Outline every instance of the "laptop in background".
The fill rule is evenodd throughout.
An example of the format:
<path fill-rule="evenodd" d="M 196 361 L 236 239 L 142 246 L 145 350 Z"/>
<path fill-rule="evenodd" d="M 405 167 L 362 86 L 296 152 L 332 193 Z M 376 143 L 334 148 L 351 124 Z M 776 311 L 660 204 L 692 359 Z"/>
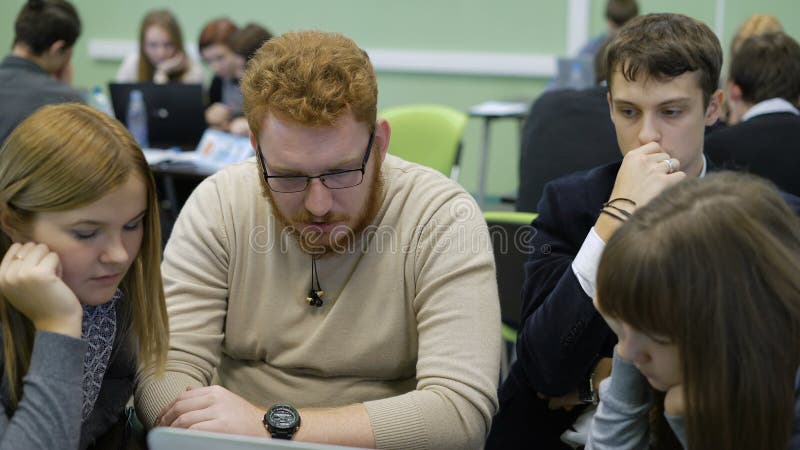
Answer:
<path fill-rule="evenodd" d="M 229 434 L 225 434 L 164 427 L 158 427 L 151 430 L 146 437 L 149 450 L 181 450 L 185 449 L 198 450 L 215 450 L 219 449 L 234 450 L 358 450 L 352 447 L 347 447 L 273 439 L 262 439 L 254 437 Z"/>
<path fill-rule="evenodd" d="M 197 146 L 206 127 L 204 109 L 202 84 L 192 84 L 173 83 L 165 84 L 141 83 L 109 83 L 109 90 L 114 112 L 117 119 L 127 126 L 126 115 L 131 91 L 137 89 L 142 91 L 147 110 L 149 145 L 154 148 L 165 148 L 178 147 L 184 150 L 194 150 Z"/>
<path fill-rule="evenodd" d="M 557 72 L 555 80 L 555 88 L 584 89 L 595 86 L 594 62 L 592 58 L 588 57 L 559 57 L 557 60 Z"/>

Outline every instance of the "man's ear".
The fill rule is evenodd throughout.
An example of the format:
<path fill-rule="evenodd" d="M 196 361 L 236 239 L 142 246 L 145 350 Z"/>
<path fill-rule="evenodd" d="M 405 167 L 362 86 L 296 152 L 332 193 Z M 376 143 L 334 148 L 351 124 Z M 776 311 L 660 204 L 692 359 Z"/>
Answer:
<path fill-rule="evenodd" d="M 55 55 L 59 55 L 61 54 L 68 48 L 65 41 L 63 40 L 58 40 L 54 42 L 53 42 L 47 51 L 51 54 Z"/>
<path fill-rule="evenodd" d="M 256 152 L 255 156 L 259 156 L 257 154 L 258 150 L 258 143 L 252 131 L 250 131 L 249 134 L 249 136 L 252 148 L 253 148 L 254 152 Z"/>
<path fill-rule="evenodd" d="M 375 146 L 381 161 L 383 161 L 388 151 L 391 133 L 391 129 L 390 125 L 386 119 L 378 119 L 376 123 L 375 134 Z"/>
<path fill-rule="evenodd" d="M 733 81 L 728 81 L 727 86 L 728 86 L 728 90 L 730 101 L 737 101 L 737 102 L 742 100 L 742 90 L 740 86 Z"/>
<path fill-rule="evenodd" d="M 721 111 L 721 107 L 724 99 L 724 94 L 722 90 L 718 89 L 710 96 L 709 103 L 706 109 L 705 125 L 710 126 L 714 124 L 718 119 Z"/>
<path fill-rule="evenodd" d="M 609 115 L 613 123 L 614 120 L 612 103 L 612 98 L 610 92 L 607 92 L 607 99 Z"/>

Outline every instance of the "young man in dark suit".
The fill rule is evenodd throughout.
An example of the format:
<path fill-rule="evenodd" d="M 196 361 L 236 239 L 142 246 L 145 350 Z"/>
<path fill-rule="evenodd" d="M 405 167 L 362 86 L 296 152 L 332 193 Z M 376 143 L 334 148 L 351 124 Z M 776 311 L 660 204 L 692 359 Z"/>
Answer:
<path fill-rule="evenodd" d="M 610 359 L 617 338 L 592 305 L 596 269 L 605 243 L 632 213 L 666 188 L 686 178 L 703 176 L 709 168 L 703 152 L 704 129 L 717 120 L 723 95 L 717 86 L 722 62 L 722 51 L 718 39 L 705 24 L 679 14 L 651 14 L 633 19 L 624 26 L 609 44 L 606 54 L 609 107 L 623 161 L 560 178 L 546 185 L 537 209 L 540 215 L 533 224 L 537 232 L 532 241 L 532 254 L 525 266 L 526 278 L 523 294 L 523 322 L 518 339 L 517 359 L 500 391 L 500 410 L 494 421 L 486 449 L 541 448 L 566 448 L 559 437 L 595 398 L 597 383 L 610 372 Z"/>
<path fill-rule="evenodd" d="M 728 85 L 730 94 L 731 113 L 738 124 L 708 135 L 705 144 L 709 157 L 714 161 L 727 167 L 747 170 L 771 180 L 783 190 L 795 195 L 800 195 L 800 178 L 797 173 L 800 163 L 800 112 L 796 106 L 800 96 L 800 44 L 782 31 L 752 36 L 744 42 L 731 61 Z"/>

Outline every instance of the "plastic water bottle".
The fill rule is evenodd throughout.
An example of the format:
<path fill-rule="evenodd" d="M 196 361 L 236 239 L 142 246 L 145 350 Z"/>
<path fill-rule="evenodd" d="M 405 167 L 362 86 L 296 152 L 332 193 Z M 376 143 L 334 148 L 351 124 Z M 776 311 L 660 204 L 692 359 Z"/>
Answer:
<path fill-rule="evenodd" d="M 579 89 L 585 87 L 584 84 L 585 82 L 582 68 L 579 62 L 576 61 L 571 64 L 570 68 L 568 84 L 568 88 Z"/>
<path fill-rule="evenodd" d="M 149 146 L 148 133 L 147 111 L 142 92 L 137 89 L 130 91 L 128 107 L 126 117 L 126 121 L 127 127 L 131 134 L 141 147 L 146 148 Z"/>
<path fill-rule="evenodd" d="M 94 86 L 91 91 L 91 95 L 89 100 L 91 106 L 95 108 L 109 116 L 114 117 L 114 114 L 110 103 L 108 98 L 100 86 Z"/>

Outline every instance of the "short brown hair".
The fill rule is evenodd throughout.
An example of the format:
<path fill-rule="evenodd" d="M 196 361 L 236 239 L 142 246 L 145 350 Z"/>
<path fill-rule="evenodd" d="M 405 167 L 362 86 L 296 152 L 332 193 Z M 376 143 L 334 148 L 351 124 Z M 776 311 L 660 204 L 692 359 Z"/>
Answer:
<path fill-rule="evenodd" d="M 40 55 L 58 40 L 64 40 L 66 48 L 72 47 L 81 33 L 81 23 L 77 11 L 71 3 L 65 0 L 30 0 L 22 7 L 15 21 L 15 31 L 14 44 L 23 43 L 29 47 L 34 55 Z"/>
<path fill-rule="evenodd" d="M 255 23 L 249 23 L 244 27 L 231 35 L 230 36 L 227 43 L 230 49 L 235 53 L 243 57 L 247 61 L 251 60 L 259 48 L 267 41 L 272 38 L 272 34 L 265 28 Z"/>
<path fill-rule="evenodd" d="M 753 14 L 744 21 L 737 30 L 732 39 L 729 57 L 733 57 L 746 39 L 752 36 L 764 33 L 771 32 L 783 31 L 783 27 L 778 19 L 772 15 L 760 14 Z"/>
<path fill-rule="evenodd" d="M 741 88 L 742 98 L 745 102 L 753 104 L 773 98 L 782 98 L 793 104 L 797 103 L 800 93 L 800 44 L 790 36 L 782 32 L 773 32 L 753 36 L 745 40 L 734 55 L 730 65 L 729 79 Z"/>
<path fill-rule="evenodd" d="M 637 16 L 639 12 L 636 0 L 608 0 L 606 6 L 605 17 L 618 27 L 623 25 L 632 18 Z"/>
<path fill-rule="evenodd" d="M 373 128 L 377 113 L 377 84 L 375 72 L 366 52 L 358 47 L 352 40 L 340 34 L 317 31 L 298 31 L 283 34 L 266 42 L 249 63 L 241 84 L 244 110 L 251 130 L 257 136 L 265 116 L 268 112 L 280 117 L 307 126 L 330 126 L 347 113 L 352 113 L 356 120 L 367 124 Z"/>
<path fill-rule="evenodd" d="M 609 44 L 606 53 L 606 79 L 612 96 L 612 76 L 617 70 L 629 81 L 635 81 L 637 76 L 652 77 L 658 80 L 669 80 L 688 72 L 699 71 L 700 86 L 703 92 L 704 106 L 708 105 L 712 94 L 717 90 L 722 63 L 722 52 L 719 40 L 710 28 L 703 23 L 687 16 L 679 14 L 662 13 L 639 16 L 631 20 L 623 26 Z"/>
<path fill-rule="evenodd" d="M 800 361 L 800 252 L 800 221 L 772 183 L 749 174 L 725 172 L 685 181 L 666 190 L 634 214 L 610 239 L 601 257 L 597 275 L 597 301 L 603 314 L 652 336 L 662 337 L 678 348 L 687 412 L 685 416 L 688 449 L 787 448 L 794 415 L 795 379 Z"/>
<path fill-rule="evenodd" d="M 214 44 L 222 44 L 227 46 L 227 42 L 231 35 L 239 29 L 234 22 L 228 18 L 224 17 L 222 18 L 214 19 L 206 24 L 201 31 L 198 42 L 198 46 L 200 53 L 205 48 Z"/>

